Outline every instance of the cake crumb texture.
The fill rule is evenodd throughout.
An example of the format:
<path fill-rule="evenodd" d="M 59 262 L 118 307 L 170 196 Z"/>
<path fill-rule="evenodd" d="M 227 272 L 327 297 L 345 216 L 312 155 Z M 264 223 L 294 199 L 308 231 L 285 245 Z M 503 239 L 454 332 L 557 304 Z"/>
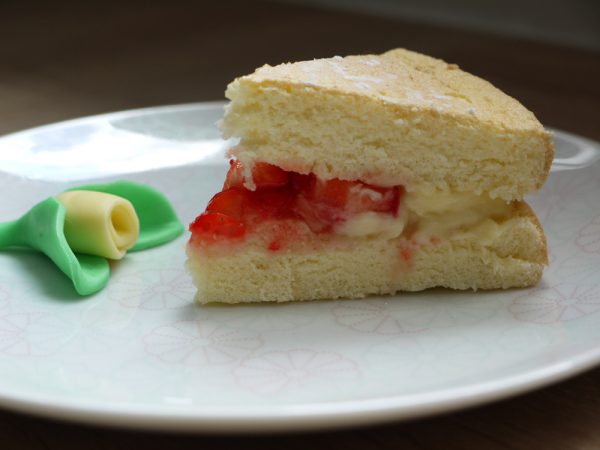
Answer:
<path fill-rule="evenodd" d="M 456 233 L 450 238 L 438 244 L 422 246 L 407 260 L 401 258 L 401 252 L 412 244 L 403 237 L 393 239 L 381 238 L 356 239 L 353 246 L 325 246 L 320 249 L 312 248 L 305 252 L 271 252 L 263 246 L 244 245 L 244 250 L 233 254 L 188 245 L 188 266 L 198 290 L 196 300 L 200 303 L 278 302 L 343 298 L 361 298 L 367 295 L 390 294 L 400 291 L 418 291 L 437 286 L 455 289 L 496 289 L 531 286 L 538 282 L 547 263 L 545 238 L 537 220 L 526 203 L 517 202 L 511 216 L 498 222 L 498 233 L 490 234 L 493 238 L 483 239 L 468 230 Z"/>

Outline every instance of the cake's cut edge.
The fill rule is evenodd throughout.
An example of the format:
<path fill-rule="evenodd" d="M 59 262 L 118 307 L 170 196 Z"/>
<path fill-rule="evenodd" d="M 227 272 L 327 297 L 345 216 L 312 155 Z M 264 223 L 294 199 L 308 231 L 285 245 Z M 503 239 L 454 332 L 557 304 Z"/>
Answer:
<path fill-rule="evenodd" d="M 403 237 L 393 239 L 381 238 L 357 239 L 352 246 L 342 247 L 334 246 L 303 252 L 272 252 L 265 248 L 242 245 L 230 253 L 208 252 L 189 244 L 187 266 L 198 289 L 196 300 L 201 303 L 281 302 L 341 298 L 361 298 L 369 295 L 390 294 L 402 291 L 418 291 L 434 287 L 444 287 L 454 289 L 501 289 L 531 286 L 539 281 L 547 261 L 546 241 L 538 221 L 528 205 L 518 201 L 510 218 L 496 223 L 489 228 L 459 233 L 443 242 L 417 248 Z"/>

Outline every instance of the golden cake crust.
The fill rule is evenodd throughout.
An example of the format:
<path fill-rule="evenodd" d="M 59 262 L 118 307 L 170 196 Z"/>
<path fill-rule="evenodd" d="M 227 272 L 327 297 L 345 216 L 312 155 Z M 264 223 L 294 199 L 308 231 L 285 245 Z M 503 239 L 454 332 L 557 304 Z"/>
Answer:
<path fill-rule="evenodd" d="M 404 49 L 398 48 L 379 55 L 367 55 L 340 57 L 282 64 L 274 67 L 266 65 L 258 69 L 252 74 L 241 78 L 239 82 L 249 82 L 266 85 L 276 83 L 283 85 L 302 84 L 336 92 L 340 94 L 364 96 L 383 103 L 432 111 L 442 111 L 446 114 L 460 116 L 467 120 L 475 116 L 478 120 L 492 123 L 500 130 L 504 128 L 548 135 L 533 113 L 516 100 L 501 91 L 485 80 L 463 71 L 455 64 Z"/>
<path fill-rule="evenodd" d="M 522 199 L 524 195 L 541 187 L 547 176 L 553 157 L 551 137 L 531 112 L 517 101 L 485 81 L 441 60 L 402 49 L 396 49 L 380 55 L 346 56 L 261 67 L 252 74 L 237 79 L 229 85 L 225 95 L 232 100 L 222 123 L 223 135 L 241 137 L 241 145 L 232 150 L 232 155 L 270 162 L 290 170 L 315 173 L 321 178 L 359 179 L 378 185 L 404 184 L 409 191 L 426 192 L 472 192 L 506 200 Z"/>

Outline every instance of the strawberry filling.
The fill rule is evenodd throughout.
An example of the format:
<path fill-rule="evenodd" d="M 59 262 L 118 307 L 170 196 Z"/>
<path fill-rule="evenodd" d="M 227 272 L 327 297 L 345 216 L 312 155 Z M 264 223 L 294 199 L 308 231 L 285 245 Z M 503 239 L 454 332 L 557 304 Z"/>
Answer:
<path fill-rule="evenodd" d="M 285 170 L 268 163 L 258 162 L 253 165 L 251 172 L 252 181 L 245 178 L 248 172 L 240 161 L 230 160 L 230 167 L 222 190 L 211 199 L 204 213 L 198 216 L 190 226 L 193 240 L 200 240 L 207 243 L 231 239 L 242 239 L 248 231 L 258 224 L 270 220 L 283 220 L 302 221 L 315 233 L 329 233 L 333 231 L 336 224 L 340 224 L 361 213 L 374 212 L 397 216 L 404 189 L 400 186 L 387 188 L 375 186 L 359 181 L 349 181 L 337 179 L 327 180 L 318 179 L 314 174 L 306 175 Z M 281 242 L 273 241 L 267 247 L 275 252 L 281 248 Z M 252 191 L 249 186 L 255 187 Z"/>

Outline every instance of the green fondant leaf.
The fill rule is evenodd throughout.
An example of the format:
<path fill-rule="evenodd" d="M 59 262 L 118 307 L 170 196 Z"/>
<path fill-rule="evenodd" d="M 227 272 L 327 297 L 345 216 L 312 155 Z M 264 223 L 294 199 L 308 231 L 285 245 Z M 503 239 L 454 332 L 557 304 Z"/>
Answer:
<path fill-rule="evenodd" d="M 75 254 L 68 245 L 64 232 L 65 207 L 53 196 L 36 205 L 21 218 L 11 222 L 0 223 L 0 249 L 10 247 L 28 247 L 46 254 L 72 281 L 77 293 L 81 295 L 90 295 L 100 290 L 107 284 L 110 272 L 108 261 L 102 257 L 84 254 Z M 123 197 L 132 203 L 140 221 L 140 235 L 135 245 L 130 251 L 141 250 L 160 245 L 172 240 L 183 233 L 184 228 L 166 197 L 149 186 L 126 181 L 118 181 L 113 183 L 88 185 L 70 189 L 103 192 Z"/>
<path fill-rule="evenodd" d="M 104 258 L 90 255 L 75 254 L 69 246 L 64 235 L 64 229 L 65 208 L 60 202 L 51 197 L 39 203 L 18 220 L 13 222 L 8 222 L 0 228 L 1 240 L 5 247 L 29 247 L 45 254 L 71 279 L 78 294 L 83 295 L 90 295 L 100 290 L 107 284 L 109 276 L 109 264 Z"/>

